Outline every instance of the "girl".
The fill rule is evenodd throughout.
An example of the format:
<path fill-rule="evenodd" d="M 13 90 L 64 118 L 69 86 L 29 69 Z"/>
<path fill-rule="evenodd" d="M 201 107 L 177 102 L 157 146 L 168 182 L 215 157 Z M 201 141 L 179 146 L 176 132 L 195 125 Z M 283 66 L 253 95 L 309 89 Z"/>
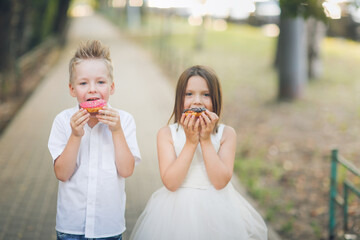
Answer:
<path fill-rule="evenodd" d="M 137 240 L 178 240 L 242 239 L 267 239 L 267 228 L 262 218 L 250 204 L 235 190 L 230 182 L 232 175 L 235 155 L 236 141 L 236 134 L 233 128 L 218 123 L 221 110 L 221 89 L 217 76 L 210 68 L 202 66 L 194 66 L 185 70 L 180 77 L 177 84 L 174 108 L 170 119 L 174 116 L 174 124 L 166 126 L 159 130 L 157 140 L 158 156 L 161 178 L 165 186 L 160 189 L 153 194 L 135 226 L 130 239 Z M 207 108 L 198 118 L 192 115 L 185 115 L 183 111 L 190 108 Z"/>

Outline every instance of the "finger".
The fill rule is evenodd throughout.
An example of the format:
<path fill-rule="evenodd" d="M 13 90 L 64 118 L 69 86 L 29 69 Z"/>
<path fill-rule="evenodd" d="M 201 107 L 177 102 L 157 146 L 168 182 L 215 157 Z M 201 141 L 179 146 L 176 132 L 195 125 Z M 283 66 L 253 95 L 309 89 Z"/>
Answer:
<path fill-rule="evenodd" d="M 219 119 L 218 115 L 215 113 L 209 112 L 209 118 L 211 121 L 212 122 L 216 123 Z"/>
<path fill-rule="evenodd" d="M 212 113 L 213 112 L 211 112 L 207 110 L 203 112 L 202 113 L 202 114 L 206 120 L 206 118 L 211 119 L 212 119 L 212 115 L 211 117 Z"/>
<path fill-rule="evenodd" d="M 194 115 L 191 115 L 189 119 L 188 127 L 193 130 L 194 124 L 195 126 L 196 119 Z"/>
<path fill-rule="evenodd" d="M 109 125 L 113 125 L 114 123 L 114 122 L 107 119 L 99 119 L 99 121 L 105 124 Z"/>
<path fill-rule="evenodd" d="M 199 131 L 199 126 L 201 123 L 201 119 L 199 118 L 201 117 L 197 118 L 194 126 L 195 131 Z"/>
<path fill-rule="evenodd" d="M 97 116 L 98 120 L 105 120 L 110 122 L 114 122 L 114 123 L 118 122 L 119 118 L 113 116 L 103 115 L 97 115 L 96 118 Z"/>
<path fill-rule="evenodd" d="M 79 126 L 82 127 L 86 126 L 84 125 L 87 124 L 88 120 L 89 122 L 90 117 L 85 118 L 87 119 L 83 119 L 85 120 L 81 122 Z"/>
<path fill-rule="evenodd" d="M 71 118 L 71 120 L 76 121 L 76 120 L 87 112 L 85 109 L 78 109 L 80 110 L 76 112 Z"/>
<path fill-rule="evenodd" d="M 200 125 L 202 128 L 202 129 L 206 127 L 205 119 L 202 115 L 200 116 L 199 117 L 200 121 Z"/>
<path fill-rule="evenodd" d="M 183 126 L 188 127 L 189 123 L 191 119 L 191 115 L 187 115 L 187 117 L 186 115 L 183 123 Z"/>
<path fill-rule="evenodd" d="M 86 124 L 90 118 L 90 114 L 88 113 L 80 117 L 75 121 L 75 125 L 77 126 L 82 125 L 83 122 L 86 122 L 83 124 Z"/>
<path fill-rule="evenodd" d="M 204 124 L 204 125 L 208 125 L 211 124 L 211 118 L 203 112 L 201 115 L 202 120 Z"/>
<path fill-rule="evenodd" d="M 185 113 L 182 113 L 180 120 L 181 125 L 184 121 L 186 116 Z"/>

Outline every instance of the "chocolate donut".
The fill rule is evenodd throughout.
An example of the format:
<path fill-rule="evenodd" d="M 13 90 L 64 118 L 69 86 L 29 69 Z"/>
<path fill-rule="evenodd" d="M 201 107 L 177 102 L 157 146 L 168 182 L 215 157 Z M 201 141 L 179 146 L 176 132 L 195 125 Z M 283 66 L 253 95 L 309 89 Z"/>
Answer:
<path fill-rule="evenodd" d="M 199 117 L 203 111 L 204 112 L 207 109 L 205 108 L 188 108 L 190 109 L 186 109 L 182 112 L 185 113 L 186 116 L 190 115 L 194 115 L 195 117 Z"/>

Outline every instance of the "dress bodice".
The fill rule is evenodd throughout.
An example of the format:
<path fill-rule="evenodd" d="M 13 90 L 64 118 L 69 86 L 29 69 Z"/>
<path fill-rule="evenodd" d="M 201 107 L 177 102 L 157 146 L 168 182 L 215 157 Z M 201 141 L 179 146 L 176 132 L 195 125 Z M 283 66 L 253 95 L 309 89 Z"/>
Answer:
<path fill-rule="evenodd" d="M 186 187 L 203 189 L 207 189 L 212 185 L 208 177 L 203 159 L 202 153 L 201 149 L 200 144 L 198 144 L 190 167 L 187 175 L 184 181 L 180 187 Z M 173 124 L 168 127 L 170 127 L 175 150 L 176 156 L 179 156 L 184 146 L 186 140 L 186 136 L 184 130 L 179 124 Z M 217 153 L 220 146 L 220 141 L 223 133 L 224 125 L 220 123 L 217 133 L 211 135 L 211 141 Z"/>

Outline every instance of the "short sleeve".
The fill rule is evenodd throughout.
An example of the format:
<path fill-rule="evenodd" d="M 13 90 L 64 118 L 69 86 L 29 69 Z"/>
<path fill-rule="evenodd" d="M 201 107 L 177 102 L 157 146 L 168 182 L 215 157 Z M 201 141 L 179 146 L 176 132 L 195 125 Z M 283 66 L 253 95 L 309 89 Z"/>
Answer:
<path fill-rule="evenodd" d="M 132 115 L 131 114 L 120 111 L 120 118 L 126 141 L 131 152 L 135 158 L 135 165 L 137 165 L 141 160 L 141 156 L 137 141 L 136 132 L 136 126 L 135 121 Z"/>
<path fill-rule="evenodd" d="M 50 134 L 48 144 L 48 148 L 52 157 L 53 161 L 54 162 L 62 153 L 65 148 L 66 144 L 67 144 L 68 138 L 66 134 L 65 122 L 61 115 L 59 115 L 61 114 L 57 115 L 53 123 Z"/>

